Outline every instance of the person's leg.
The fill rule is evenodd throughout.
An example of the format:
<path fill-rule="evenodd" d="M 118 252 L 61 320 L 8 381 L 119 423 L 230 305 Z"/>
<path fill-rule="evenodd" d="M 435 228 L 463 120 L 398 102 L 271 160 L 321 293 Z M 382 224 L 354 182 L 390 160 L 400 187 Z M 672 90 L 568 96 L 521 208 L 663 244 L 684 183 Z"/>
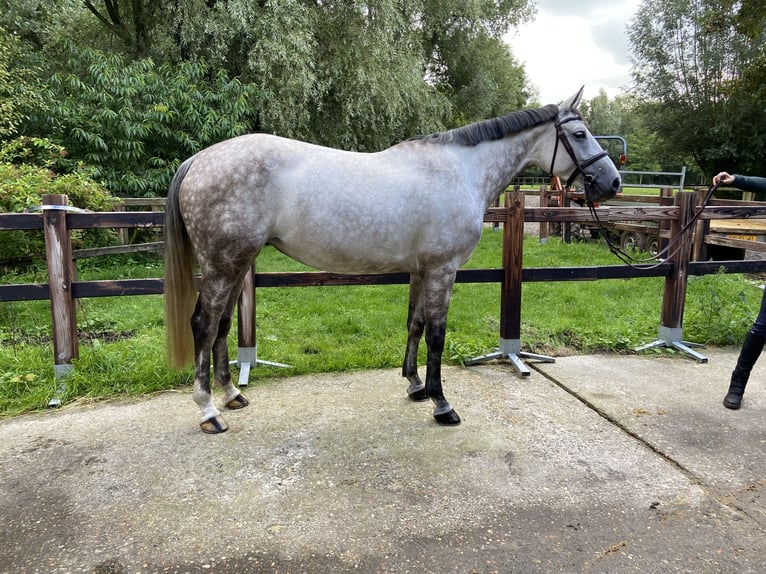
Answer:
<path fill-rule="evenodd" d="M 766 291 L 762 299 L 760 312 L 753 326 L 747 335 L 742 347 L 734 370 L 732 374 L 729 389 L 723 401 L 724 406 L 731 409 L 740 409 L 742 398 L 753 367 L 758 359 L 766 342 Z"/>

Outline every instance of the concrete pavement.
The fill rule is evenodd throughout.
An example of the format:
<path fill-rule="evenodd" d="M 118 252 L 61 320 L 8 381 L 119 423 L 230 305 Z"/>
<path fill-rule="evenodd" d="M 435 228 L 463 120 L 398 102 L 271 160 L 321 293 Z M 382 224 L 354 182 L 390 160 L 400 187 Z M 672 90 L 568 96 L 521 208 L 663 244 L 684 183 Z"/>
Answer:
<path fill-rule="evenodd" d="M 77 572 L 127 574 L 152 572 L 301 573 L 479 573 L 582 572 L 605 573 L 694 572 L 766 573 L 766 359 L 757 366 L 740 411 L 724 410 L 721 403 L 738 349 L 704 349 L 707 365 L 683 357 L 596 355 L 557 358 L 554 364 L 535 364 L 531 377 L 519 379 L 506 364 L 444 369 L 445 391 L 464 421 L 458 428 L 442 428 L 432 422 L 429 404 L 407 402 L 404 381 L 396 370 L 304 376 L 260 383 L 245 391 L 252 406 L 225 414 L 232 430 L 218 437 L 200 433 L 190 389 L 137 401 L 70 407 L 0 422 L 0 572 Z"/>

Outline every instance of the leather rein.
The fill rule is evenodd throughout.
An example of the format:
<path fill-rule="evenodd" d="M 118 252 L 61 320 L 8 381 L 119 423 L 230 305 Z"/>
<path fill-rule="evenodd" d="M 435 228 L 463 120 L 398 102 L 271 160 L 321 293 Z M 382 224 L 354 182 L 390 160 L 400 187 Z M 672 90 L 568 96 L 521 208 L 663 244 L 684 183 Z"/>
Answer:
<path fill-rule="evenodd" d="M 692 218 L 673 240 L 662 250 L 656 255 L 645 259 L 637 259 L 618 247 L 610 238 L 609 233 L 600 220 L 593 201 L 586 199 L 587 205 L 595 221 L 611 252 L 628 265 L 633 267 L 632 263 L 640 262 L 656 261 L 658 266 L 665 258 L 670 259 L 675 252 L 671 253 L 671 248 L 680 249 L 678 244 L 685 236 L 688 241 L 691 235 L 690 231 L 720 184 L 713 184 L 708 189 L 701 208 L 698 209 Z M 588 188 L 592 183 L 594 176 L 586 174 L 583 170 L 604 157 L 608 156 L 607 152 L 603 150 L 587 159 L 580 161 L 561 125 L 573 121 L 582 121 L 580 114 L 576 114 L 561 120 L 558 114 L 554 122 L 556 133 L 556 141 L 549 171 L 552 176 L 560 142 L 563 146 L 576 167 L 566 181 L 563 192 L 570 188 L 579 173 L 583 175 L 586 198 L 588 194 Z"/>

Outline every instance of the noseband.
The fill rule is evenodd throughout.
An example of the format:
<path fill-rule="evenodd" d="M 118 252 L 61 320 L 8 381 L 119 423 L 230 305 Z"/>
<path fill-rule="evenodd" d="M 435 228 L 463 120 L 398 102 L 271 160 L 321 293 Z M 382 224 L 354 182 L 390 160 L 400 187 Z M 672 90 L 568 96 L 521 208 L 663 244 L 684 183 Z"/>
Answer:
<path fill-rule="evenodd" d="M 589 166 L 608 155 L 606 151 L 602 151 L 581 162 L 575 153 L 566 133 L 562 130 L 562 125 L 571 121 L 582 120 L 581 115 L 577 114 L 562 120 L 557 114 L 554 124 L 556 128 L 556 142 L 549 172 L 553 175 L 553 171 L 558 151 L 559 141 L 563 145 L 574 164 L 575 168 L 566 181 L 565 188 L 569 188 L 580 172 L 583 176 L 586 193 L 586 198 L 588 188 L 592 183 L 594 176 L 586 174 L 584 170 Z"/>

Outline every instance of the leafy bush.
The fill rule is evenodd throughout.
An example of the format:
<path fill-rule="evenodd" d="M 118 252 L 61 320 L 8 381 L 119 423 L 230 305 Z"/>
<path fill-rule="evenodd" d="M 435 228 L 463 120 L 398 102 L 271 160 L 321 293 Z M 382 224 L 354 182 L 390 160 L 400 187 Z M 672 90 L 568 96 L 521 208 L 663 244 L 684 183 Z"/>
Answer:
<path fill-rule="evenodd" d="M 46 99 L 51 103 L 50 108 L 35 117 L 31 128 L 39 133 L 55 133 L 58 142 L 69 151 L 74 161 L 83 161 L 94 168 L 93 179 L 101 182 L 114 194 L 121 197 L 162 197 L 180 161 L 211 144 L 250 131 L 253 114 L 251 101 L 255 98 L 255 87 L 230 78 L 222 70 L 212 75 L 203 63 L 183 62 L 173 66 L 156 66 L 151 59 L 128 61 L 117 55 L 108 55 L 92 49 L 72 49 L 67 62 L 68 72 L 55 74 L 50 80 Z"/>
<path fill-rule="evenodd" d="M 104 187 L 95 182 L 85 169 L 77 169 L 71 173 L 58 176 L 51 170 L 30 165 L 16 165 L 9 163 L 0 163 L 0 212 L 23 212 L 41 206 L 43 194 L 64 194 L 68 196 L 70 205 L 95 211 L 108 211 L 113 209 L 116 201 Z M 25 231 L 0 231 L 0 260 L 9 260 L 14 261 L 44 257 L 45 249 L 42 233 Z M 112 232 L 101 230 L 72 231 L 72 239 L 74 246 L 95 246 L 113 243 L 117 237 Z M 0 152 L 0 157 L 6 150 L 5 146 Z"/>
<path fill-rule="evenodd" d="M 34 166 L 46 168 L 58 173 L 62 173 L 66 171 L 65 159 L 67 155 L 66 149 L 45 138 L 22 136 L 3 143 L 0 147 L 0 163 Z"/>

